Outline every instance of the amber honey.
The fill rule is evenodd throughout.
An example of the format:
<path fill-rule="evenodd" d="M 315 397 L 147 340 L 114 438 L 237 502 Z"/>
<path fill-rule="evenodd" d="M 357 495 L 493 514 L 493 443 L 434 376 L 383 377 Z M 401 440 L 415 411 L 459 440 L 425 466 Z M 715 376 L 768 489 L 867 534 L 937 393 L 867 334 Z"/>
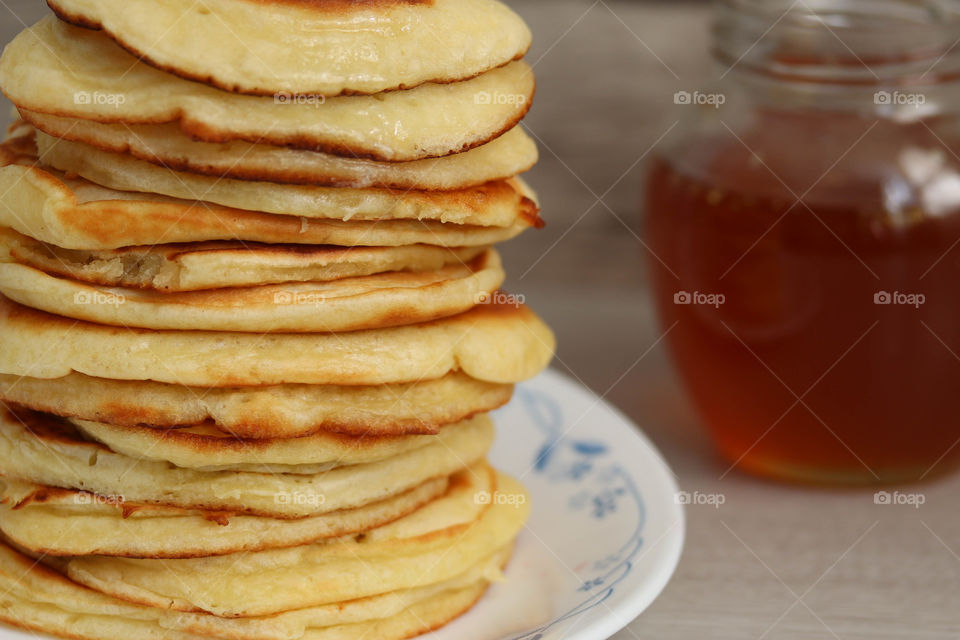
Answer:
<path fill-rule="evenodd" d="M 955 467 L 960 459 L 960 183 L 953 153 L 960 149 L 922 125 L 838 122 L 833 117 L 773 117 L 737 139 L 692 140 L 689 147 L 657 158 L 649 169 L 645 212 L 653 290 L 677 370 L 719 448 L 730 464 L 755 473 L 812 482 L 872 483 L 925 478 Z M 850 151 L 850 142 L 867 129 L 868 135 Z"/>

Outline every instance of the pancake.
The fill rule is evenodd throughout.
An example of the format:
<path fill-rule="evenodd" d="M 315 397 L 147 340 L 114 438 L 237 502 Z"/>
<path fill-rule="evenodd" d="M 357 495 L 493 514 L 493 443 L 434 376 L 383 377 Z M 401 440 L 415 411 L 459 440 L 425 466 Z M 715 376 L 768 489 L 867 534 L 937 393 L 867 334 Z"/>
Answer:
<path fill-rule="evenodd" d="M 102 151 L 83 144 L 62 141 L 48 150 L 47 157 L 69 173 L 84 176 L 97 185 L 105 185 L 107 189 L 98 189 L 88 183 L 84 185 L 83 201 L 110 199 L 138 199 L 137 195 L 116 196 L 117 191 L 151 193 L 151 200 L 167 201 L 159 193 L 175 198 L 213 203 L 237 209 L 304 217 L 309 219 L 328 218 L 333 220 L 356 221 L 414 220 L 443 222 L 464 225 L 510 227 L 521 221 L 531 224 L 542 224 L 537 217 L 538 209 L 533 191 L 519 178 L 493 182 L 469 189 L 447 192 L 404 190 L 335 188 L 225 179 L 174 171 L 139 160 L 129 155 Z M 37 160 L 31 148 L 20 163 L 34 165 Z M 35 132 L 29 125 L 23 125 L 24 136 L 29 136 L 23 146 L 29 145 Z"/>
<path fill-rule="evenodd" d="M 201 7 L 187 0 L 143 0 L 133 8 L 121 0 L 53 0 L 47 4 L 62 18 L 77 25 L 101 29 L 140 59 L 171 73 L 231 91 L 267 95 L 282 92 L 331 96 L 413 87 L 426 82 L 448 82 L 468 78 L 521 57 L 530 45 L 531 35 L 523 20 L 503 4 L 494 0 L 419 0 L 400 2 L 380 0 L 357 2 L 266 2 L 251 0 L 207 0 Z"/>
<path fill-rule="evenodd" d="M 112 451 L 135 458 L 164 461 L 179 467 L 210 471 L 233 469 L 254 471 L 267 467 L 281 469 L 286 466 L 311 465 L 328 469 L 380 461 L 434 443 L 437 439 L 431 435 L 377 436 L 368 434 L 357 436 L 324 432 L 296 438 L 242 439 L 221 432 L 210 426 L 199 426 L 181 429 L 160 429 L 137 426 L 128 426 L 75 419 L 67 421 L 85 438 L 102 444 Z"/>
<path fill-rule="evenodd" d="M 123 502 L 114 497 L 0 479 L 3 488 L 0 509 L 0 531 L 18 546 L 35 554 L 72 556 L 97 554 L 141 558 L 190 558 L 289 547 L 362 532 L 389 523 L 414 511 L 443 494 L 448 488 L 448 478 L 434 478 L 404 493 L 360 507 L 296 519 L 283 519 Z"/>
<path fill-rule="evenodd" d="M 418 273 L 441 270 L 448 266 L 469 263 L 485 251 L 484 247 L 445 248 L 420 244 L 397 247 L 349 247 L 294 245 L 275 245 L 219 241 L 128 247 L 112 250 L 86 251 L 61 248 L 0 227 L 0 261 L 22 264 L 52 275 L 97 285 L 140 288 L 168 292 L 188 291 L 292 282 L 323 282 L 398 271 Z"/>
<path fill-rule="evenodd" d="M 306 245 L 369 246 L 395 247 L 417 244 L 456 247 L 489 245 L 516 237 L 532 224 L 521 216 L 509 227 L 463 225 L 429 220 L 333 220 L 293 215 L 273 215 L 220 206 L 203 201 L 191 201 L 103 189 L 87 181 L 36 168 L 0 166 L 0 192 L 7 194 L 0 201 L 0 224 L 36 239 L 68 249 L 85 250 L 108 250 L 122 247 L 219 240 Z"/>
<path fill-rule="evenodd" d="M 102 33 L 73 27 L 50 16 L 16 36 L 0 58 L 0 87 L 15 104 L 29 111 L 108 123 L 147 124 L 176 123 L 184 135 L 208 142 L 239 140 L 384 161 L 407 161 L 462 152 L 494 139 L 520 122 L 532 102 L 534 86 L 533 72 L 525 62 L 514 62 L 464 82 L 422 85 L 414 89 L 377 95 L 296 101 L 285 96 L 256 97 L 227 93 L 156 70 L 131 56 Z"/>
<path fill-rule="evenodd" d="M 300 518 L 358 507 L 403 493 L 433 478 L 448 476 L 483 458 L 493 439 L 493 424 L 486 415 L 446 427 L 429 444 L 378 462 L 354 465 L 319 472 L 310 465 L 264 465 L 263 471 L 204 471 L 176 467 L 164 462 L 134 458 L 113 452 L 101 444 L 83 440 L 81 434 L 66 423 L 45 415 L 20 409 L 4 412 L 0 421 L 0 460 L 5 475 L 11 479 L 48 486 L 82 490 L 132 503 L 141 503 L 278 518 Z"/>
<path fill-rule="evenodd" d="M 113 598 L 81 586 L 0 542 L 0 619 L 26 629 L 86 640 L 195 640 L 206 637 L 240 640 L 344 640 L 348 638 L 376 638 L 380 640 L 399 640 L 430 631 L 462 613 L 478 599 L 491 581 L 497 580 L 510 552 L 508 548 L 481 560 L 467 571 L 450 580 L 418 588 L 395 591 L 366 598 L 297 610 L 271 616 L 227 619 L 205 614 L 191 614 L 138 605 Z"/>
<path fill-rule="evenodd" d="M 128 381 L 89 377 L 78 373 L 52 379 L 27 378 L 0 374 L 0 400 L 61 416 L 128 426 L 189 427 L 207 424 L 226 434 L 248 439 L 297 438 L 324 431 L 362 436 L 377 436 L 437 433 L 441 427 L 497 408 L 509 402 L 513 389 L 512 385 L 483 382 L 458 372 L 437 379 L 390 385 L 363 386 L 308 385 L 300 384 L 267 386 L 208 388 L 144 381 Z"/>
<path fill-rule="evenodd" d="M 488 245 L 514 237 L 533 224 L 542 225 L 535 202 L 515 189 L 525 188 L 521 181 L 493 183 L 468 192 L 411 192 L 400 195 L 390 191 L 337 189 L 215 179 L 203 176 L 178 175 L 124 155 L 74 148 L 62 158 L 75 174 L 85 173 L 103 181 L 102 169 L 121 182 L 117 191 L 75 176 L 34 166 L 38 161 L 32 145 L 33 128 L 21 126 L 15 138 L 0 146 L 0 204 L 0 224 L 20 233 L 66 249 L 99 250 L 133 246 L 225 240 L 306 245 L 371 246 L 393 247 L 416 244 L 456 247 Z M 149 192 L 155 181 L 183 194 L 181 198 L 135 193 L 138 188 Z M 64 153 L 69 142 L 57 146 L 57 153 Z M 464 223 L 472 220 L 488 226 Z"/>
<path fill-rule="evenodd" d="M 414 602 L 475 581 L 499 582 L 504 580 L 502 570 L 512 552 L 511 544 L 478 563 L 468 571 L 453 579 L 419 588 L 402 590 L 336 604 L 291 611 L 262 618 L 221 618 L 206 614 L 169 611 L 164 614 L 163 626 L 172 629 L 181 629 L 202 634 L 211 633 L 238 640 L 287 640 L 300 637 L 304 629 L 323 624 L 346 624 L 368 614 L 369 609 L 381 615 L 394 615 Z"/>
<path fill-rule="evenodd" d="M 334 332 L 397 326 L 429 321 L 465 312 L 497 290 L 505 278 L 499 255 L 492 248 L 467 264 L 450 265 L 434 272 L 392 272 L 325 282 L 290 283 L 170 293 L 139 289 L 97 286 L 49 275 L 34 268 L 14 263 L 0 264 L 0 293 L 22 304 L 60 315 L 103 324 L 164 330 L 228 331 L 249 332 Z"/>
<path fill-rule="evenodd" d="M 191 612 L 198 611 L 226 617 L 260 616 L 360 598 L 400 589 L 414 588 L 447 580 L 466 571 L 477 562 L 512 543 L 529 515 L 529 505 L 524 487 L 511 478 L 498 473 L 495 493 L 481 506 L 475 482 L 453 488 L 447 495 L 391 524 L 375 529 L 362 537 L 245 554 L 176 560 L 133 559 L 98 556 L 77 557 L 53 562 L 73 580 L 103 593 L 141 604 Z"/>
<path fill-rule="evenodd" d="M 0 296 L 0 373 L 39 378 L 57 378 L 75 372 L 96 377 L 126 380 L 149 380 L 194 386 L 268 385 L 285 383 L 371 385 L 409 382 L 440 377 L 458 369 L 476 379 L 497 383 L 515 383 L 532 377 L 546 367 L 552 357 L 555 340 L 551 331 L 528 307 L 505 304 L 481 304 L 463 314 L 423 324 L 331 334 L 256 334 L 233 332 L 163 331 L 106 326 L 57 316 L 24 307 Z"/>
<path fill-rule="evenodd" d="M 184 135 L 176 124 L 142 125 L 110 124 L 36 113 L 20 108 L 21 117 L 38 129 L 37 142 L 41 158 L 48 164 L 62 170 L 74 170 L 61 160 L 62 155 L 72 153 L 86 154 L 90 148 L 119 153 L 181 173 L 187 172 L 222 178 L 330 187 L 442 191 L 461 190 L 512 177 L 530 169 L 537 161 L 537 146 L 519 125 L 489 142 L 466 151 L 442 157 L 400 162 L 380 162 L 361 158 L 347 157 L 238 140 L 220 143 L 195 141 Z M 57 150 L 60 145 L 67 145 L 67 151 Z M 175 195 L 162 190 L 156 190 L 164 195 Z M 111 181 L 106 186 L 117 187 Z"/>

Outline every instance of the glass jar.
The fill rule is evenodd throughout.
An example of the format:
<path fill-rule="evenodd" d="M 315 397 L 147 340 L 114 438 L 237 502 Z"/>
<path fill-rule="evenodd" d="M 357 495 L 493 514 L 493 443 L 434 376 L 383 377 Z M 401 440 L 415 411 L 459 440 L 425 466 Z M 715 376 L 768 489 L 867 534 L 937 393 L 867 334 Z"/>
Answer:
<path fill-rule="evenodd" d="M 676 367 L 722 454 L 737 468 L 776 478 L 831 484 L 872 484 L 921 479 L 956 467 L 960 459 L 960 53 L 960 2 L 884 0 L 729 0 L 720 4 L 715 18 L 713 52 L 721 71 L 716 88 L 676 93 L 675 108 L 683 122 L 655 152 L 647 174 L 645 227 L 656 302 Z"/>

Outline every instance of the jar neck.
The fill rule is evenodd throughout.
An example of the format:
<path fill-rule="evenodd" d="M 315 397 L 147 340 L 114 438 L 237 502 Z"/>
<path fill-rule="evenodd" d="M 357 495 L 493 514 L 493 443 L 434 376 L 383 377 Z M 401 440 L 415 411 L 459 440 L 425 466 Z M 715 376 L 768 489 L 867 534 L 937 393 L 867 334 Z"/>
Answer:
<path fill-rule="evenodd" d="M 820 108 L 869 110 L 879 117 L 914 119 L 960 110 L 960 3 L 955 0 L 721 0 L 713 24 L 713 55 L 721 67 L 721 75 L 746 86 L 760 99 L 771 101 L 794 101 Z"/>

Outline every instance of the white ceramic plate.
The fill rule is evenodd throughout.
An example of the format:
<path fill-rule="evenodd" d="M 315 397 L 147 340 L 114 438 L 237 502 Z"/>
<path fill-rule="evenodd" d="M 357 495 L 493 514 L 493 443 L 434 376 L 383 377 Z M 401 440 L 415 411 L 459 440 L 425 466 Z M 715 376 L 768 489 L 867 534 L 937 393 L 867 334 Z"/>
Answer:
<path fill-rule="evenodd" d="M 491 458 L 494 465 L 521 480 L 532 493 L 532 515 L 507 571 L 508 581 L 494 586 L 480 603 L 464 617 L 432 634 L 432 640 L 604 640 L 620 630 L 650 605 L 666 585 L 679 560 L 684 537 L 684 513 L 675 498 L 677 489 L 672 472 L 646 437 L 623 414 L 562 374 L 549 370 L 531 382 L 520 385 L 512 403 L 494 414 L 499 434 Z"/>
<path fill-rule="evenodd" d="M 495 415 L 499 435 L 490 459 L 494 465 L 523 481 L 533 495 L 532 517 L 520 538 L 507 572 L 508 581 L 494 586 L 473 610 L 447 627 L 423 637 L 435 640 L 601 640 L 609 637 L 641 613 L 665 587 L 679 559 L 685 533 L 682 508 L 675 502 L 676 488 L 672 474 L 652 445 L 626 417 L 584 388 L 558 373 L 549 370 L 534 380 L 519 386 L 514 401 Z M 0 628 L 0 640 L 34 640 L 42 636 Z"/>

